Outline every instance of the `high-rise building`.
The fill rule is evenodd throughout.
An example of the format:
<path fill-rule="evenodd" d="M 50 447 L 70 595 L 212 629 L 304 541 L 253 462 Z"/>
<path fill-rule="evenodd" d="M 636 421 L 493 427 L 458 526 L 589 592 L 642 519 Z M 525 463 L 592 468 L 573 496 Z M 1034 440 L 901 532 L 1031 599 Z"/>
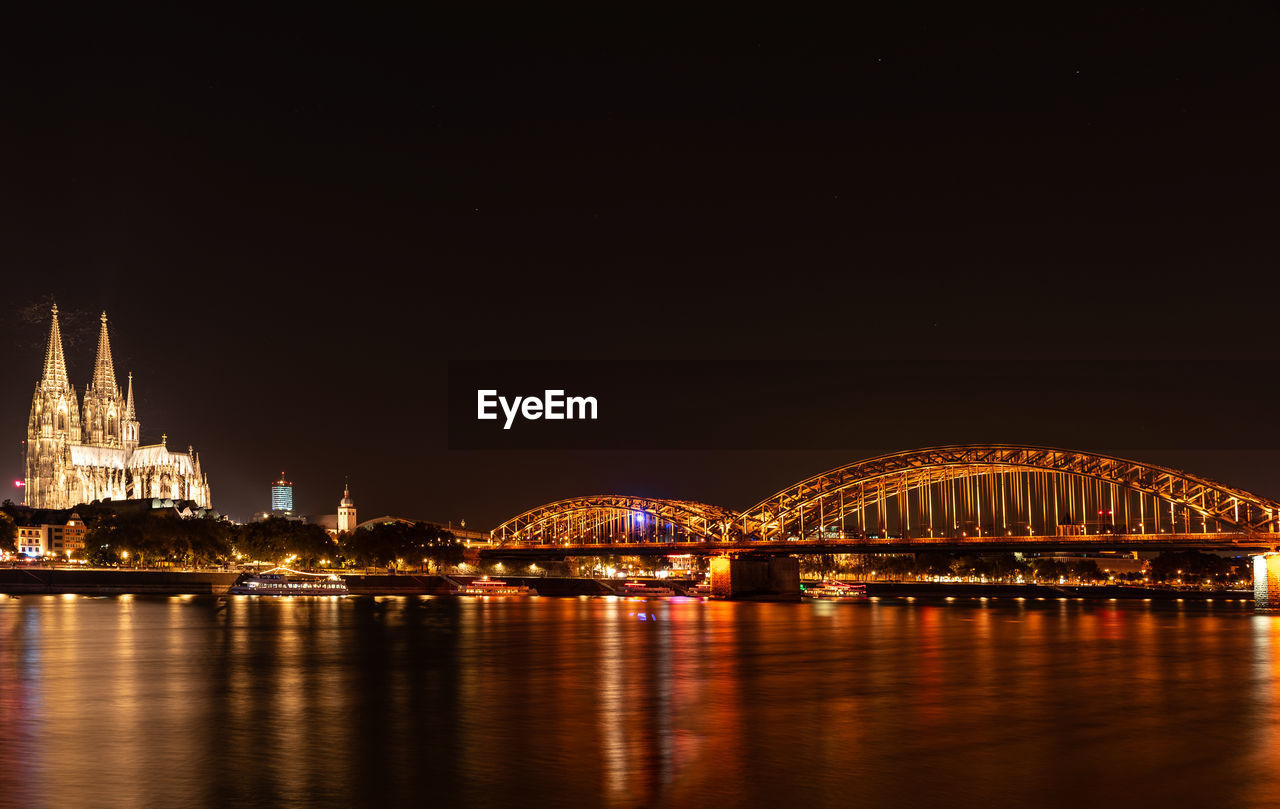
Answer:
<path fill-rule="evenodd" d="M 139 445 L 140 428 L 136 410 L 131 373 L 126 394 L 122 396 L 115 374 L 105 312 L 101 316 L 101 327 L 92 380 L 85 387 L 82 405 L 69 379 L 55 304 L 42 377 L 36 386 L 28 426 L 25 491 L 27 504 L 36 508 L 63 509 L 94 501 L 157 498 L 194 501 L 197 506 L 210 508 L 211 500 L 207 476 L 202 472 L 198 455 L 189 445 L 187 453 L 169 451 L 164 434 L 159 444 Z"/>
<path fill-rule="evenodd" d="M 271 490 L 271 510 L 273 515 L 280 516 L 292 515 L 294 507 L 292 483 L 284 478 L 284 472 L 282 471 L 280 479 L 272 483 Z"/>

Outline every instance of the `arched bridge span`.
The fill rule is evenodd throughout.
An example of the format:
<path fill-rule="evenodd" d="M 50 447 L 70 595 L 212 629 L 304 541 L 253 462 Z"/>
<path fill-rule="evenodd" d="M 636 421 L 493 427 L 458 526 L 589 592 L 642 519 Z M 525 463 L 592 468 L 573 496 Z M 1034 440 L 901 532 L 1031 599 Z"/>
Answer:
<path fill-rule="evenodd" d="M 1020 445 L 954 445 L 893 453 L 845 465 L 806 479 L 765 499 L 745 511 L 738 524 L 740 535 L 763 540 L 796 538 L 883 537 L 1062 536 L 1066 535 L 1237 532 L 1252 534 L 1277 532 L 1280 503 L 1200 476 L 1165 467 L 1089 452 Z"/>
<path fill-rule="evenodd" d="M 491 532 L 492 539 L 500 544 L 570 544 L 579 545 L 648 542 L 684 542 L 714 539 L 724 535 L 739 517 L 736 511 L 694 501 L 613 495 L 592 495 L 561 500 L 531 509 L 506 521 Z"/>
<path fill-rule="evenodd" d="M 1160 546 L 1226 545 L 1238 538 L 1271 545 L 1271 534 L 1280 542 L 1280 502 L 1180 470 L 1090 452 L 1021 445 L 952 445 L 893 453 L 851 463 L 805 479 L 740 512 L 690 501 L 607 495 L 572 498 L 541 506 L 508 520 L 491 533 L 501 547 L 605 546 L 634 549 L 647 543 L 696 543 L 703 546 L 776 548 L 787 542 L 798 552 L 811 545 L 819 552 L 856 552 L 856 546 L 898 549 L 920 543 L 1027 545 L 1078 545 Z"/>

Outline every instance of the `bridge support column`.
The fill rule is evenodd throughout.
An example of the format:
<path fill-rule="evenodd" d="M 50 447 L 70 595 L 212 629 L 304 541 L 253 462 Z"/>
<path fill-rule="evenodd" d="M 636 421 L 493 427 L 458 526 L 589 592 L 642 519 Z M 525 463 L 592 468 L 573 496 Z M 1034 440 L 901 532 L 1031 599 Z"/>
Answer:
<path fill-rule="evenodd" d="M 743 600 L 800 600 L 800 585 L 798 559 L 790 556 L 763 558 L 718 556 L 711 559 L 711 593 L 713 598 Z"/>
<path fill-rule="evenodd" d="M 1255 612 L 1280 612 L 1280 553 L 1270 552 L 1253 556 L 1254 600 Z"/>

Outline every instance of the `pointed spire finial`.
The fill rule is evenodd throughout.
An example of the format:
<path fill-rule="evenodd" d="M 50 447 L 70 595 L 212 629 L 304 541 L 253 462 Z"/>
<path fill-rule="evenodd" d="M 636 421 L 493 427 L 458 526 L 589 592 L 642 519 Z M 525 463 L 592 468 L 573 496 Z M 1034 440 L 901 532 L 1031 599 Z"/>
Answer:
<path fill-rule="evenodd" d="M 167 434 L 162 434 L 162 446 L 168 447 L 167 446 Z"/>
<path fill-rule="evenodd" d="M 46 354 L 42 383 L 46 387 L 68 388 L 69 384 L 58 319 L 58 308 L 55 302 L 51 307 L 52 317 L 51 329 Z"/>
<path fill-rule="evenodd" d="M 132 380 L 132 373 L 128 372 L 128 385 L 125 418 L 129 420 L 135 420 L 136 418 Z"/>
<path fill-rule="evenodd" d="M 109 341 L 106 312 L 104 310 L 101 315 L 101 326 L 93 379 L 90 387 L 99 391 L 108 392 L 118 395 L 118 391 Z"/>

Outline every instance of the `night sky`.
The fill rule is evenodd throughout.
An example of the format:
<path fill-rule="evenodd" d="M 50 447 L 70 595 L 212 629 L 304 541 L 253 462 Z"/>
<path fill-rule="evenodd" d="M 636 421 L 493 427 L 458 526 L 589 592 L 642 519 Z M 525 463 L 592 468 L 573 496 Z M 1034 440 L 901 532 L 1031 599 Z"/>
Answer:
<path fill-rule="evenodd" d="M 1109 419 L 1105 392 L 1066 416 L 1077 432 L 1100 429 L 1084 449 L 1132 453 L 1280 498 L 1280 444 L 1271 436 L 1276 352 L 1277 14 L 1269 4 L 1223 4 L 1200 16 L 1153 10 L 1018 18 L 937 17 L 918 9 L 901 17 L 692 19 L 488 18 L 302 15 L 278 18 L 68 16 L 8 27 L 0 88 L 0 252 L 5 268 L 0 419 L 11 441 L 0 474 L 21 478 L 20 445 L 47 338 L 49 302 L 58 300 L 72 380 L 80 394 L 91 373 L 99 310 L 108 310 L 120 386 L 133 370 L 144 441 L 199 449 L 217 508 L 240 519 L 268 506 L 268 482 L 285 469 L 303 513 L 334 513 L 346 474 L 363 518 L 385 513 L 486 527 L 542 501 L 601 491 L 683 497 L 743 508 L 792 481 L 875 451 L 933 443 L 937 431 L 899 424 L 886 433 L 871 412 L 851 406 L 861 374 L 812 374 L 813 363 L 971 361 L 1051 367 L 1059 361 L 1199 363 L 1185 385 L 1161 393 L 1171 401 L 1212 389 L 1231 396 L 1194 410 L 1203 420 L 1233 422 L 1230 436 L 1202 429 L 1180 446 L 1176 432 L 1128 438 Z M 600 449 L 449 449 L 449 363 L 480 360 L 625 361 L 637 397 L 683 401 L 684 412 L 729 413 L 739 422 L 803 399 L 807 424 L 833 427 L 830 446 L 791 438 L 778 419 L 743 425 L 724 441 Z M 958 441 L 1046 442 L 1057 435 L 1030 406 L 994 423 L 962 396 L 944 402 Z M 749 362 L 740 383 L 663 385 L 665 362 Z"/>

